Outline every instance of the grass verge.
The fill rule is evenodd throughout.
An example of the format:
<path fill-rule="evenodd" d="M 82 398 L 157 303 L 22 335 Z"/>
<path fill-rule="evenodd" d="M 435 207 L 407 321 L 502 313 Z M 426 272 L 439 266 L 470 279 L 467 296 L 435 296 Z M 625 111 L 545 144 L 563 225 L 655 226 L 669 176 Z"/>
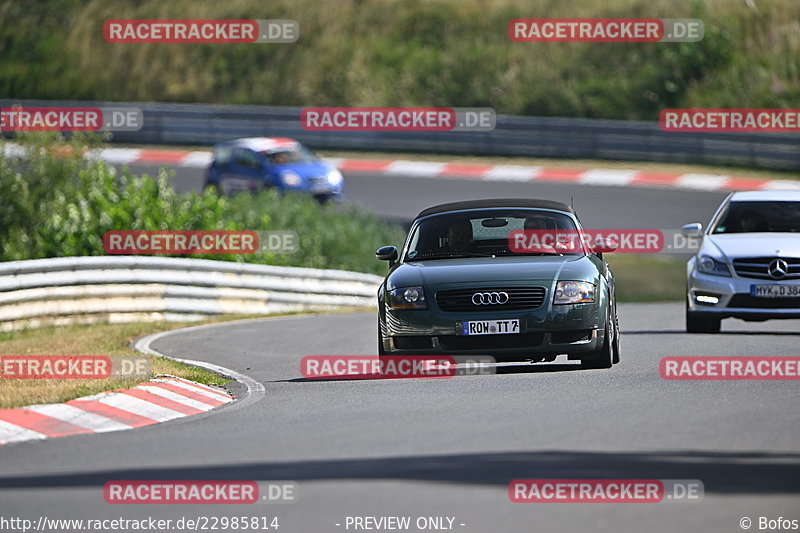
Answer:
<path fill-rule="evenodd" d="M 96 324 L 90 325 L 55 326 L 5 333 L 0 333 L 0 364 L 4 355 L 94 355 L 127 356 L 133 355 L 150 358 L 152 363 L 152 375 L 169 374 L 208 385 L 223 386 L 231 380 L 210 371 L 161 357 L 143 355 L 129 347 L 134 340 L 145 335 L 186 326 L 221 322 L 246 318 L 241 316 L 224 316 L 201 322 L 173 323 Z M 113 378 L 100 380 L 76 380 L 72 379 L 52 380 L 13 379 L 0 381 L 0 408 L 10 408 L 43 403 L 57 403 L 105 391 L 135 386 L 146 379 L 120 379 Z"/>
<path fill-rule="evenodd" d="M 214 2 L 146 0 L 134 2 L 110 2 L 106 0 L 52 0 L 48 2 L 0 2 L 0 94 L 10 98 L 231 103 L 304 106 L 413 106 L 494 107 L 498 113 L 550 116 L 654 120 L 663 108 L 723 107 L 790 108 L 800 97 L 800 71 L 797 67 L 800 5 L 796 0 L 590 0 L 521 2 L 517 0 L 291 0 Z M 256 45 L 184 44 L 113 44 L 103 40 L 103 21 L 114 19 L 181 19 L 190 14 L 193 19 L 293 19 L 299 23 L 301 37 L 297 43 Z M 692 43 L 514 43 L 507 34 L 509 20 L 534 16 L 557 18 L 698 18 L 704 22 L 703 40 Z"/>
<path fill-rule="evenodd" d="M 617 294 L 619 302 L 644 302 L 679 301 L 684 298 L 684 290 L 686 283 L 686 276 L 685 271 L 687 258 L 670 255 L 652 254 L 607 254 L 606 258 L 616 278 Z"/>

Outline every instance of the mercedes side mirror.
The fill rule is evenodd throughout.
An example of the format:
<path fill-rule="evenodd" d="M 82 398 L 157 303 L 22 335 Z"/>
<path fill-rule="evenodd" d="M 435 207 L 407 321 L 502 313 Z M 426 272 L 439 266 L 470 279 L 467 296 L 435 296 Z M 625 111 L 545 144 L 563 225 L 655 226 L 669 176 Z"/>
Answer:
<path fill-rule="evenodd" d="M 692 224 L 687 224 L 682 227 L 681 230 L 684 235 L 688 237 L 698 237 L 702 236 L 703 230 L 703 225 L 700 223 L 690 223 Z"/>

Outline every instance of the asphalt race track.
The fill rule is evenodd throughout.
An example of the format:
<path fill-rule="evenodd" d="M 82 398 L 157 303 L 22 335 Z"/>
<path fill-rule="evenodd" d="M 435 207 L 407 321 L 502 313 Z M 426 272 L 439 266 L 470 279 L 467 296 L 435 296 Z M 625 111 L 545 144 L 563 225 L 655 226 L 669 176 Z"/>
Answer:
<path fill-rule="evenodd" d="M 279 516 L 282 532 L 343 532 L 346 515 L 455 516 L 456 531 L 583 531 L 730 532 L 739 530 L 739 520 L 747 515 L 757 524 L 758 516 L 795 518 L 800 487 L 800 420 L 797 381 L 664 381 L 658 375 L 658 360 L 667 355 L 796 355 L 800 321 L 771 322 L 756 325 L 725 321 L 722 335 L 690 335 L 682 332 L 682 307 L 678 304 L 632 304 L 621 306 L 622 362 L 611 370 L 579 370 L 567 365 L 530 365 L 510 368 L 498 375 L 457 377 L 441 380 L 306 381 L 300 378 L 299 363 L 302 356 L 374 354 L 374 318 L 371 313 L 301 316 L 233 323 L 168 335 L 152 346 L 166 354 L 214 362 L 248 375 L 265 385 L 266 394 L 257 402 L 139 430 L 9 445 L 0 451 L 0 516 L 100 519 L 218 515 Z M 218 479 L 295 480 L 299 485 L 299 501 L 293 504 L 235 506 L 115 505 L 103 503 L 102 488 L 106 481 L 129 479 Z M 638 504 L 514 504 L 507 497 L 507 483 L 516 478 L 595 478 L 700 479 L 706 487 L 702 502 Z"/>
<path fill-rule="evenodd" d="M 800 396 L 797 381 L 663 381 L 657 365 L 665 355 L 796 356 L 800 339 L 800 321 L 755 323 L 725 320 L 722 335 L 684 334 L 682 304 L 621 304 L 622 363 L 609 370 L 580 370 L 565 364 L 512 366 L 490 376 L 463 376 L 442 380 L 307 381 L 300 378 L 299 360 L 306 355 L 366 355 L 375 353 L 375 316 L 371 313 L 301 316 L 226 324 L 167 335 L 152 346 L 169 355 L 212 362 L 250 376 L 265 386 L 265 395 L 206 414 L 133 431 L 22 443 L 0 447 L 0 516 L 90 519 L 201 516 L 278 516 L 281 533 L 343 532 L 346 516 L 455 516 L 454 530 L 469 532 L 724 532 L 741 531 L 740 518 L 749 517 L 757 531 L 759 516 L 797 518 L 800 487 Z M 521 196 L 573 200 L 587 228 L 675 228 L 690 221 L 706 222 L 725 194 L 720 192 L 420 178 L 351 173 L 346 176 L 348 198 L 389 217 L 407 219 L 431 204 L 467 198 Z M 103 502 L 102 487 L 107 480 L 194 479 L 293 480 L 299 485 L 299 501 L 293 504 L 236 506 L 112 505 Z M 514 504 L 506 492 L 511 479 L 556 479 L 698 479 L 705 484 L 705 498 L 699 502 L 639 504 Z M 177 190 L 198 189 L 203 179 L 198 169 L 176 169 L 174 181 Z M 154 172 L 154 167 L 138 166 L 133 172 Z"/>
<path fill-rule="evenodd" d="M 707 222 L 728 193 L 719 191 L 661 189 L 638 187 L 595 186 L 542 181 L 525 182 L 497 181 L 451 178 L 429 178 L 371 173 L 345 172 L 345 194 L 348 201 L 356 202 L 388 218 L 403 220 L 410 220 L 423 209 L 439 203 L 482 198 L 509 197 L 545 198 L 568 203 L 572 200 L 584 226 L 593 229 L 676 229 L 689 222 Z M 196 168 L 166 167 L 173 175 L 172 182 L 178 192 L 198 191 L 202 189 L 205 170 Z M 159 169 L 158 165 L 129 165 L 132 173 L 156 175 Z"/>

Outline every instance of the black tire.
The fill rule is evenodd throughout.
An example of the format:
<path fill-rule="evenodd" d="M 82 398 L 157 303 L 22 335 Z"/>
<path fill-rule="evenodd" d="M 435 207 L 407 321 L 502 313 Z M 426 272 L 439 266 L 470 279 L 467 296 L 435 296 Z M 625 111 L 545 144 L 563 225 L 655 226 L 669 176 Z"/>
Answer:
<path fill-rule="evenodd" d="M 387 353 L 384 348 L 383 345 L 380 326 L 380 322 L 378 322 L 377 337 L 378 351 L 378 355 L 381 356 L 387 355 Z"/>
<path fill-rule="evenodd" d="M 620 331 L 618 314 L 616 300 L 613 307 L 614 327 L 613 354 L 613 364 L 618 364 L 620 361 L 620 339 L 621 335 Z"/>
<path fill-rule="evenodd" d="M 581 359 L 581 369 L 607 369 L 612 367 L 615 362 L 619 362 L 619 345 L 618 322 L 616 314 L 616 306 L 614 305 L 609 307 L 608 316 L 611 318 L 606 320 L 606 325 L 604 329 L 604 339 L 603 346 L 594 353 L 597 353 L 593 358 Z"/>
<path fill-rule="evenodd" d="M 686 329 L 688 333 L 696 333 L 715 334 L 720 333 L 721 327 L 721 320 L 717 318 L 702 316 L 698 316 L 697 314 L 687 310 L 686 313 Z"/>

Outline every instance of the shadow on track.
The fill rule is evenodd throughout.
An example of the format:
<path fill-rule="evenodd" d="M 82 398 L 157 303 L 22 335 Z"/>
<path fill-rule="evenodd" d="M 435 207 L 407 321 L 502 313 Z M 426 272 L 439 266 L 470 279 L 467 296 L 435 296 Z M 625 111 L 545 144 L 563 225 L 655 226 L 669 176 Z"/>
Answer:
<path fill-rule="evenodd" d="M 799 336 L 800 332 L 796 331 L 760 331 L 738 330 L 723 330 L 718 333 L 708 334 L 690 334 L 683 330 L 636 330 L 630 331 L 622 330 L 621 335 L 650 335 L 669 334 L 692 335 L 714 335 L 731 336 L 735 335 L 758 336 Z"/>
<path fill-rule="evenodd" d="M 506 366 L 498 366 L 494 367 L 493 372 L 482 374 L 457 374 L 453 376 L 441 377 L 436 378 L 430 377 L 405 377 L 370 375 L 355 375 L 351 377 L 301 378 L 273 380 L 269 383 L 307 383 L 312 382 L 316 383 L 325 382 L 352 381 L 393 381 L 403 379 L 423 379 L 427 380 L 450 379 L 461 377 L 470 377 L 478 375 L 483 376 L 490 376 L 498 374 L 539 373 L 568 372 L 580 370 L 581 366 L 578 364 L 546 364 L 537 363 L 535 364 L 517 364 Z"/>
<path fill-rule="evenodd" d="M 33 476 L 13 476 L 0 478 L 0 491 L 6 489 L 76 487 L 101 487 L 109 480 L 293 480 L 298 482 L 340 480 L 407 480 L 506 487 L 513 479 L 535 478 L 540 479 L 699 479 L 704 483 L 706 494 L 800 494 L 800 454 L 773 452 L 654 451 L 650 452 L 519 451 L 510 452 L 421 456 L 399 456 L 357 459 L 313 460 L 286 462 L 264 462 L 139 469 L 122 469 Z"/>

